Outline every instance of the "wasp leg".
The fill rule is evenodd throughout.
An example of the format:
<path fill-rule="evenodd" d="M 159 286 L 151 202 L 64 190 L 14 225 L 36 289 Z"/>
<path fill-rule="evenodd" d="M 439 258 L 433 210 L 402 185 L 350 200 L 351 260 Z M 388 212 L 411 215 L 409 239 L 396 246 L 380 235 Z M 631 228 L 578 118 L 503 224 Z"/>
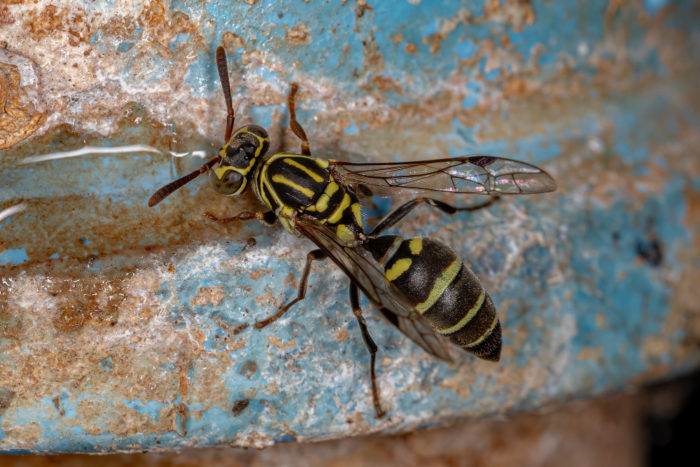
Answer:
<path fill-rule="evenodd" d="M 426 203 L 441 210 L 446 213 L 451 215 L 457 212 L 473 212 L 488 207 L 500 199 L 500 196 L 492 196 L 486 202 L 472 206 L 456 207 L 438 200 L 430 198 L 416 198 L 400 206 L 381 220 L 368 235 L 375 236 L 393 226 L 406 216 L 412 210 L 421 204 Z"/>
<path fill-rule="evenodd" d="M 370 335 L 360 307 L 358 289 L 356 285 L 351 282 L 350 287 L 350 300 L 353 311 L 358 321 L 363 338 L 371 356 L 371 382 L 373 402 L 377 418 L 382 418 L 386 413 L 381 407 L 376 382 L 375 364 L 376 354 L 378 349 L 377 346 Z"/>
<path fill-rule="evenodd" d="M 272 211 L 264 212 L 254 212 L 244 211 L 233 217 L 224 218 L 220 218 L 209 212 L 205 213 L 208 218 L 212 220 L 223 224 L 231 222 L 249 220 L 256 219 L 264 222 L 270 225 L 274 224 L 276 219 L 276 215 Z"/>
<path fill-rule="evenodd" d="M 223 47 L 219 46 L 216 50 L 216 59 L 217 67 L 227 108 L 227 121 L 225 137 L 226 143 L 230 139 L 235 119 L 230 90 L 230 84 L 228 74 L 226 54 Z"/>
<path fill-rule="evenodd" d="M 321 250 L 317 249 L 308 253 L 298 290 L 298 296 L 293 300 L 285 305 L 275 314 L 261 321 L 256 321 L 254 327 L 260 330 L 278 319 L 296 303 L 304 299 L 308 283 L 308 278 L 310 274 L 311 263 L 316 260 L 322 260 L 326 258 L 326 255 Z"/>
<path fill-rule="evenodd" d="M 296 118 L 295 107 L 295 98 L 298 91 L 298 87 L 297 83 L 292 83 L 290 93 L 288 97 L 288 106 L 290 117 L 290 126 L 295 135 L 301 140 L 301 154 L 306 155 L 310 155 L 310 148 L 308 139 L 306 134 L 302 127 L 298 122 Z"/>

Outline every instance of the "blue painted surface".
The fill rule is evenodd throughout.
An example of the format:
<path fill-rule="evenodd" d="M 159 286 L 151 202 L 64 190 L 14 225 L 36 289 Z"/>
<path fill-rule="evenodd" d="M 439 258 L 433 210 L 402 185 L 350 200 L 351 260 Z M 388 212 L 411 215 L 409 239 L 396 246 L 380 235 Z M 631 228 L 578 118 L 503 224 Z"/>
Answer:
<path fill-rule="evenodd" d="M 700 179 L 689 159 L 700 124 L 693 74 L 699 59 L 688 50 L 682 64 L 669 58 L 663 42 L 649 41 L 663 31 L 691 38 L 699 15 L 691 2 L 647 1 L 612 12 L 608 1 L 534 2 L 532 23 L 526 10 L 491 9 L 484 1 L 378 2 L 360 13 L 356 4 L 260 1 L 256 3 L 173 1 L 165 15 L 183 12 L 189 22 L 159 42 L 157 14 L 136 20 L 130 29 L 102 28 L 87 37 L 92 51 L 108 57 L 105 67 L 130 94 L 86 91 L 84 119 L 100 122 L 105 113 L 89 111 L 95 97 L 126 119 L 111 135 L 74 135 L 59 129 L 0 154 L 0 209 L 27 200 L 28 209 L 0 223 L 0 263 L 4 289 L 0 289 L 0 389 L 14 394 L 0 415 L 0 449 L 11 452 L 88 452 L 216 444 L 251 446 L 438 425 L 460 417 L 474 417 L 533 408 L 575 396 L 589 396 L 684 372 L 700 362 L 686 277 L 700 277 L 697 245 Z M 347 279 L 331 265 L 314 266 L 308 298 L 261 332 L 251 326 L 294 297 L 300 267 L 311 245 L 280 230 L 256 225 L 222 227 L 203 220 L 203 211 L 227 214 L 256 207 L 252 198 L 234 202 L 217 198 L 202 179 L 154 209 L 144 207 L 149 194 L 164 183 L 199 166 L 201 158 L 170 158 L 167 151 L 217 150 L 223 128 L 203 136 L 195 130 L 202 120 L 224 117 L 212 53 L 230 32 L 241 38 L 228 47 L 239 124 L 251 120 L 273 130 L 273 144 L 298 147 L 273 127 L 288 124 L 284 101 L 292 80 L 302 83 L 299 116 L 318 155 L 334 156 L 346 147 L 365 159 L 402 160 L 474 153 L 508 155 L 545 167 L 555 175 L 561 189 L 555 194 L 504 202 L 487 211 L 451 219 L 422 209 L 399 230 L 406 235 L 431 235 L 451 245 L 483 280 L 498 307 L 504 327 L 504 356 L 496 365 L 469 359 L 456 368 L 433 360 L 377 316 L 363 299 L 370 330 L 380 347 L 378 376 L 389 419 L 375 420 L 369 395 L 368 358 L 347 300 Z M 26 156 L 74 149 L 87 141 L 94 146 L 150 144 L 163 152 L 100 155 L 17 166 L 13 162 Z M 175 102 L 170 122 L 151 119 L 171 98 Z M 33 366 L 45 385 L 28 385 L 27 366 Z M 308 33 L 307 39 L 288 39 L 293 29 Z M 237 414 L 232 407 L 246 399 L 249 405 Z M 690 42 L 670 38 L 681 52 Z M 662 26 L 649 21 L 666 11 Z M 97 2 L 91 8 L 107 8 L 111 2 Z"/>

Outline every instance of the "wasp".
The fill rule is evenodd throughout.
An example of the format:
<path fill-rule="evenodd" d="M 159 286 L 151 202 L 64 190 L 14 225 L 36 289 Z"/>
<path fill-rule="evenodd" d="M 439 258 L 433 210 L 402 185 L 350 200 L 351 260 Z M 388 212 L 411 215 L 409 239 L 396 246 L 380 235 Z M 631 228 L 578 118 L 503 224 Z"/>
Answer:
<path fill-rule="evenodd" d="M 256 125 L 246 125 L 233 132 L 235 116 L 231 97 L 226 54 L 222 46 L 216 49 L 216 62 L 227 110 L 225 141 L 218 154 L 196 170 L 162 187 L 151 196 L 147 205 L 153 206 L 190 181 L 207 172 L 216 191 L 232 197 L 239 196 L 251 186 L 266 210 L 242 212 L 233 217 L 219 218 L 207 212 L 209 219 L 223 223 L 256 219 L 271 225 L 278 221 L 292 234 L 305 236 L 318 247 L 307 254 L 296 297 L 271 316 L 254 324 L 258 330 L 272 323 L 305 297 L 312 263 L 329 258 L 347 274 L 350 280 L 350 304 L 369 352 L 372 399 L 377 418 L 384 416 L 377 388 L 375 366 L 377 347 L 370 334 L 360 306 L 360 289 L 388 321 L 429 354 L 446 361 L 456 361 L 455 348 L 488 360 L 499 361 L 501 349 L 501 326 L 493 302 L 477 278 L 449 247 L 433 239 L 381 235 L 419 205 L 426 204 L 448 214 L 485 208 L 504 195 L 517 195 L 549 192 L 557 189 L 554 179 L 542 169 L 527 163 L 500 157 L 475 155 L 442 159 L 392 163 L 358 163 L 312 157 L 307 135 L 296 119 L 295 104 L 298 85 L 293 83 L 287 101 L 291 130 L 301 141 L 300 153 L 282 152 L 267 156 L 270 140 L 266 130 Z M 365 230 L 359 197 L 373 194 L 393 196 L 401 192 L 419 195 L 390 212 L 369 231 Z M 427 196 L 438 192 L 487 195 L 488 199 L 480 204 L 458 207 Z"/>

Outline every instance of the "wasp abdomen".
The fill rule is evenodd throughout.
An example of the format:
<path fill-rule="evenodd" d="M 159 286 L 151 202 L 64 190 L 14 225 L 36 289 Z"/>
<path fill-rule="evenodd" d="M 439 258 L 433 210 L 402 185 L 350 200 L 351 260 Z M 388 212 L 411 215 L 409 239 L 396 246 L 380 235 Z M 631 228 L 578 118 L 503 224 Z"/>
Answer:
<path fill-rule="evenodd" d="M 430 324 L 435 332 L 446 336 L 452 343 L 481 358 L 494 361 L 500 359 L 501 343 L 501 328 L 493 302 L 477 278 L 451 249 L 439 242 L 426 238 L 404 239 L 398 236 L 383 236 L 368 241 L 365 245 L 385 271 L 385 279 L 406 297 L 414 307 Z"/>

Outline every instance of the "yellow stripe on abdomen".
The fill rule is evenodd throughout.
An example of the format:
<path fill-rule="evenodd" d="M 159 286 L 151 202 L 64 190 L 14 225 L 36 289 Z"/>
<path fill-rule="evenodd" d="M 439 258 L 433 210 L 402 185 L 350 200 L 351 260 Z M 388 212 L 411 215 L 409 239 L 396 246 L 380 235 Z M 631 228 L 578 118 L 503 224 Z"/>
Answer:
<path fill-rule="evenodd" d="M 495 313 L 494 319 L 488 329 L 477 339 L 471 343 L 465 346 L 464 348 L 471 348 L 476 346 L 482 343 L 485 339 L 489 337 L 498 324 L 499 322 L 498 316 Z"/>
<path fill-rule="evenodd" d="M 465 315 L 460 321 L 453 326 L 445 329 L 438 330 L 437 332 L 441 334 L 451 334 L 458 331 L 468 324 L 473 318 L 483 305 L 486 295 L 485 291 L 482 290 L 475 304 Z"/>
<path fill-rule="evenodd" d="M 435 304 L 447 288 L 454 280 L 458 274 L 462 266 L 461 260 L 455 259 L 442 273 L 435 281 L 427 299 L 423 302 L 416 305 L 416 309 L 420 314 L 424 313 Z"/>
<path fill-rule="evenodd" d="M 394 281 L 410 268 L 412 260 L 408 258 L 402 258 L 393 263 L 393 264 L 385 273 L 385 278 L 390 282 Z"/>
<path fill-rule="evenodd" d="M 422 250 L 423 246 L 423 243 L 422 238 L 418 237 L 414 238 L 409 241 L 409 249 L 412 255 L 419 255 Z"/>

